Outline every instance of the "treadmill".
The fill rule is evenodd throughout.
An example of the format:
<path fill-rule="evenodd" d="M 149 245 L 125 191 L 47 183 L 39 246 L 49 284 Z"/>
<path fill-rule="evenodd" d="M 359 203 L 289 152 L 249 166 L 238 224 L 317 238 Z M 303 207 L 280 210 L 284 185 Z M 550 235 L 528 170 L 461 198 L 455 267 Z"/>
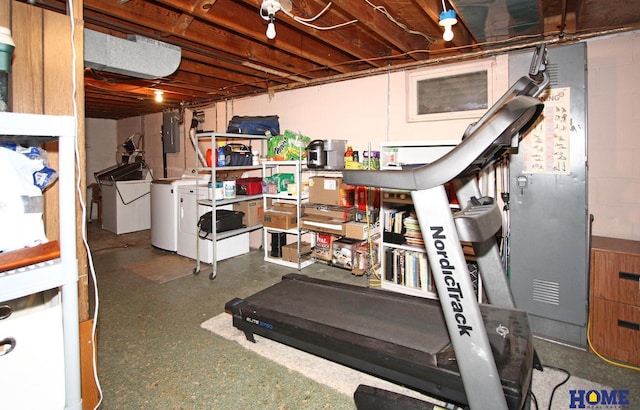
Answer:
<path fill-rule="evenodd" d="M 468 127 L 459 145 L 433 163 L 396 170 L 371 171 L 343 170 L 343 178 L 348 184 L 397 189 L 411 191 L 439 301 L 386 291 L 316 279 L 299 274 L 285 274 L 281 282 L 243 299 L 235 298 L 226 303 L 225 310 L 233 316 L 233 326 L 243 331 L 248 340 L 255 341 L 254 333 L 410 388 L 456 406 L 474 409 L 529 409 L 533 367 L 541 369 L 535 353 L 527 313 L 516 308 L 495 237 L 502 224 L 501 211 L 493 198 L 481 196 L 477 180 L 478 173 L 502 158 L 505 153 L 516 151 L 522 135 L 536 121 L 544 107 L 538 97 L 547 87 L 550 79 L 546 71 L 546 48 L 542 43 L 535 50 L 528 76 L 520 78 L 479 120 Z M 429 408 L 410 399 L 361 385 L 354 395 L 358 408 Z M 460 241 L 472 242 L 489 304 L 478 304 Z M 444 186 L 453 181 L 461 211 L 452 213 Z"/>

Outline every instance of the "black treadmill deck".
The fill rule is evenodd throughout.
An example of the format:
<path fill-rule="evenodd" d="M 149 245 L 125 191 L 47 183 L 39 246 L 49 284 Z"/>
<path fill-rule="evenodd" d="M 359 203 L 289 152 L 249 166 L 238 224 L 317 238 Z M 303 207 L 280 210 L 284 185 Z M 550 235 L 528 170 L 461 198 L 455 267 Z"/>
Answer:
<path fill-rule="evenodd" d="M 243 331 L 249 340 L 253 340 L 253 334 L 257 334 L 394 382 L 444 400 L 462 405 L 468 404 L 447 331 L 439 301 L 311 278 L 298 274 L 284 275 L 282 281 L 245 299 L 233 299 L 226 304 L 226 310 L 233 315 L 233 326 Z M 509 408 L 521 409 L 529 391 L 533 359 L 533 346 L 526 312 L 481 305 L 481 310 Z"/>

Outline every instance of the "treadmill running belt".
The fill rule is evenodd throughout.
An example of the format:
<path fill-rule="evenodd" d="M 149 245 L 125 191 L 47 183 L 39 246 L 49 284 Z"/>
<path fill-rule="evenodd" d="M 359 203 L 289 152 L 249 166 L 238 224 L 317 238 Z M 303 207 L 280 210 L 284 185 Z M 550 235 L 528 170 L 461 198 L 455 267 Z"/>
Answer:
<path fill-rule="evenodd" d="M 244 299 L 234 299 L 226 303 L 225 310 L 233 315 L 233 326 L 243 331 L 248 339 L 253 341 L 253 334 L 257 334 L 414 389 L 432 396 L 461 405 L 468 404 L 446 328 L 439 301 L 380 290 L 310 278 L 299 274 L 284 275 L 282 281 Z M 502 328 L 501 332 L 492 331 L 489 337 L 509 408 L 521 409 L 528 393 L 531 379 L 533 348 L 526 312 L 480 305 L 487 330 Z"/>
<path fill-rule="evenodd" d="M 309 291 L 309 283 L 297 280 L 285 280 L 277 286 L 251 296 L 250 303 L 257 306 L 267 306 L 272 310 L 280 312 L 295 312 L 296 316 L 305 318 L 307 321 L 328 324 L 339 324 L 339 328 L 352 334 L 383 340 L 434 355 L 447 347 L 450 343 L 440 305 L 435 303 L 424 306 L 421 299 L 409 300 L 391 309 L 384 308 L 384 294 L 372 289 L 371 292 L 362 292 L 362 288 L 336 288 L 334 284 L 314 283 L 313 292 Z M 429 320 L 416 320 L 416 314 L 419 310 L 421 315 L 429 316 Z"/>

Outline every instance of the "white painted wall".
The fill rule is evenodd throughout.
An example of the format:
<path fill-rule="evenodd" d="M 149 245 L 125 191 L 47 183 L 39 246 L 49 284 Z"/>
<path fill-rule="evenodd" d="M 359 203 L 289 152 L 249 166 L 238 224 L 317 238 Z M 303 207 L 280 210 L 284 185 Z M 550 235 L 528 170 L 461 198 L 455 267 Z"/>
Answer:
<path fill-rule="evenodd" d="M 587 44 L 588 62 L 588 137 L 589 171 L 588 185 L 589 193 L 589 211 L 594 217 L 593 234 L 618 238 L 640 240 L 640 38 L 640 30 L 631 33 L 592 40 Z"/>
<path fill-rule="evenodd" d="M 300 132 L 312 139 L 347 139 L 355 150 L 367 150 L 369 142 L 375 150 L 382 141 L 451 140 L 459 140 L 466 127 L 474 119 L 466 119 L 443 121 L 407 122 L 407 72 L 397 72 L 387 74 L 294 90 L 276 93 L 273 97 L 264 95 L 217 104 L 218 117 L 217 128 L 222 130 L 232 115 L 266 115 L 275 114 L 279 116 L 281 131 L 287 129 Z M 508 69 L 506 56 L 488 60 L 495 62 L 494 83 L 494 98 L 499 97 L 508 87 Z M 441 66 L 421 71 L 441 70 Z"/>
<path fill-rule="evenodd" d="M 118 144 L 122 144 L 129 136 L 135 133 L 144 134 L 143 142 L 144 158 L 156 180 L 164 177 L 162 145 L 162 132 L 163 116 L 160 112 L 155 114 L 139 117 L 135 117 L 119 120 L 117 132 Z M 180 131 L 180 151 L 176 153 L 167 153 L 166 158 L 167 178 L 175 178 L 187 174 L 192 174 L 195 167 L 195 150 L 189 138 L 188 131 L 192 118 L 191 110 L 185 110 L 183 121 Z M 209 123 L 215 120 L 215 112 L 208 112 L 203 129 L 208 131 L 213 125 Z M 205 146 L 201 144 L 201 150 L 207 150 Z"/>
<path fill-rule="evenodd" d="M 94 173 L 116 164 L 116 160 L 117 129 L 118 121 L 114 120 L 96 119 L 88 118 L 85 122 L 85 130 L 86 136 L 85 140 L 86 162 L 86 177 L 87 185 L 95 182 Z"/>

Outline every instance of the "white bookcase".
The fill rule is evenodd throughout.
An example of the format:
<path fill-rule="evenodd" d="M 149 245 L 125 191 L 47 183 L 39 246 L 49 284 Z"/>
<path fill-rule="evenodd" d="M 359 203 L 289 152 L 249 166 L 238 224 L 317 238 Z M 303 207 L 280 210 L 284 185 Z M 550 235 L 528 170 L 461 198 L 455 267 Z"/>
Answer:
<path fill-rule="evenodd" d="M 381 203 L 381 228 L 383 232 L 381 247 L 381 288 L 421 297 L 438 298 L 431 280 L 431 274 L 427 260 L 426 250 L 423 244 L 407 244 L 402 223 L 412 205 L 410 192 L 383 189 Z"/>
<path fill-rule="evenodd" d="M 432 283 L 430 269 L 427 261 L 426 248 L 420 242 L 418 233 L 412 239 L 411 234 L 407 235 L 401 220 L 412 210 L 413 203 L 410 192 L 394 190 L 383 189 L 381 200 L 381 229 L 383 233 L 381 243 L 381 288 L 388 290 L 429 298 L 437 298 L 435 287 Z M 456 141 L 439 140 L 441 141 L 406 141 L 384 142 L 380 144 L 381 158 L 381 169 L 388 170 L 401 169 L 403 165 L 424 164 L 432 162 L 448 152 L 457 145 Z"/>
<path fill-rule="evenodd" d="M 315 259 L 302 257 L 300 247 L 304 238 L 309 236 L 309 243 L 314 246 L 314 235 L 305 235 L 309 232 L 301 228 L 302 207 L 308 200 L 308 191 L 304 192 L 303 185 L 308 179 L 304 178 L 306 169 L 303 165 L 301 161 L 263 161 L 263 176 L 268 176 L 275 173 L 286 172 L 290 172 L 294 174 L 296 188 L 294 193 L 287 192 L 283 192 L 272 194 L 267 193 L 263 194 L 264 200 L 264 211 L 268 209 L 269 201 L 287 202 L 295 204 L 297 216 L 297 222 L 295 227 L 290 229 L 281 229 L 270 227 L 263 227 L 264 260 L 268 262 L 274 263 L 294 268 L 299 270 L 314 263 Z M 297 262 L 284 260 L 278 257 L 270 256 L 269 235 L 273 233 L 283 233 L 288 237 L 293 238 L 297 244 Z"/>

